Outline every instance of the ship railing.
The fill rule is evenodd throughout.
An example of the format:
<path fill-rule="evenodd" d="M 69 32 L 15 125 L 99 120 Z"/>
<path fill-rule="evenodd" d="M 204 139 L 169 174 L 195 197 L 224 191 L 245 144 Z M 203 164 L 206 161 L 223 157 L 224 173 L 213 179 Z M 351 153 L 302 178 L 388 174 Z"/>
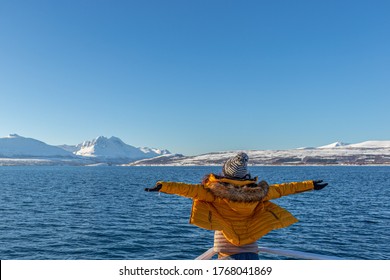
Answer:
<path fill-rule="evenodd" d="M 318 254 L 304 252 L 292 250 L 282 249 L 276 249 L 265 247 L 259 247 L 259 253 L 263 253 L 272 254 L 280 256 L 286 257 L 303 260 L 342 260 L 342 258 L 340 258 L 333 256 Z M 212 257 L 218 253 L 214 251 L 214 248 L 211 248 L 196 258 L 194 259 L 197 260 L 208 260 L 212 259 Z"/>

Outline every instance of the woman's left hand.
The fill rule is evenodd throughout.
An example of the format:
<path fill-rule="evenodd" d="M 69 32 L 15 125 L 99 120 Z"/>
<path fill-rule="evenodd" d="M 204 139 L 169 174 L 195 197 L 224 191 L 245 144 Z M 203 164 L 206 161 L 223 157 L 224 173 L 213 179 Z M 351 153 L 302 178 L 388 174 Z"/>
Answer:
<path fill-rule="evenodd" d="M 327 183 L 323 183 L 323 180 L 313 180 L 314 188 L 314 190 L 320 190 L 327 186 L 329 184 Z"/>

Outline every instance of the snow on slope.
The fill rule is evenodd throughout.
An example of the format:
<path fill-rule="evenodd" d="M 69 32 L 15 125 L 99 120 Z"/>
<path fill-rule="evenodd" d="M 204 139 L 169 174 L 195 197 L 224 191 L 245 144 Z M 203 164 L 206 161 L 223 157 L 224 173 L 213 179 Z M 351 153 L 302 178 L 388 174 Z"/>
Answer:
<path fill-rule="evenodd" d="M 326 149 L 339 147 L 343 147 L 348 145 L 350 145 L 342 142 L 336 142 L 323 146 L 318 147 L 318 149 Z"/>
<path fill-rule="evenodd" d="M 288 150 L 251 150 L 245 151 L 248 155 L 250 159 L 250 164 L 255 165 L 315 165 L 338 164 L 352 164 L 356 165 L 365 164 L 390 164 L 390 141 L 368 141 L 366 142 L 351 145 L 345 144 L 341 146 L 338 142 L 316 148 L 304 148 Z M 226 152 L 210 153 L 201 155 L 184 157 L 159 157 L 158 161 L 152 158 L 135 162 L 130 165 L 172 165 L 176 166 L 195 165 L 221 165 L 229 158 L 235 155 L 238 151 L 224 151 Z"/>
<path fill-rule="evenodd" d="M 8 136 L 0 138 L 0 157 L 12 158 L 19 157 L 74 157 L 73 154 L 58 147 L 49 145 L 45 143 L 35 139 L 22 137 L 16 134 L 11 134 Z"/>
<path fill-rule="evenodd" d="M 126 159 L 130 160 L 150 158 L 169 153 L 170 152 L 166 150 L 162 150 L 147 148 L 137 148 L 133 146 L 129 145 L 125 143 L 120 139 L 116 137 L 107 138 L 103 136 L 100 136 L 95 139 L 91 141 L 86 141 L 81 144 L 77 145 L 77 149 L 75 152 L 76 155 L 87 157 L 91 157 L 113 159 Z"/>
<path fill-rule="evenodd" d="M 166 155 L 171 154 L 170 151 L 169 151 L 165 149 L 160 150 L 162 149 L 160 149 L 144 147 L 140 147 L 139 149 L 146 154 L 159 155 Z"/>
<path fill-rule="evenodd" d="M 69 152 L 74 153 L 79 149 L 76 145 L 67 145 L 66 144 L 57 146 L 58 147 Z"/>
<path fill-rule="evenodd" d="M 369 148 L 373 149 L 384 148 L 390 148 L 390 141 L 366 141 L 360 143 L 348 145 L 348 147 L 355 148 Z"/>
<path fill-rule="evenodd" d="M 319 149 L 323 149 L 342 148 L 360 148 L 375 149 L 386 148 L 390 148 L 390 141 L 367 141 L 363 142 L 354 144 L 348 144 L 341 142 L 337 142 L 327 145 L 319 147 L 317 148 Z"/>
<path fill-rule="evenodd" d="M 78 150 L 75 155 L 90 157 L 94 157 L 117 158 L 141 158 L 145 155 L 140 150 L 130 145 L 125 144 L 123 141 L 116 137 L 107 138 L 103 136 L 100 136 L 95 139 L 91 141 L 84 141 L 82 144 L 78 145 Z"/>

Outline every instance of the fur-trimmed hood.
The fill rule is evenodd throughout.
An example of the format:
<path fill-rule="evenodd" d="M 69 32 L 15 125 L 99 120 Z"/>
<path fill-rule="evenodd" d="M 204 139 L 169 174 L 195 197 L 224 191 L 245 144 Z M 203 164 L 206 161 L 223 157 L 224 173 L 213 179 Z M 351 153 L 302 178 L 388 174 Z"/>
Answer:
<path fill-rule="evenodd" d="M 234 202 L 244 202 L 248 203 L 261 201 L 268 193 L 269 185 L 264 181 L 257 183 L 257 177 L 253 179 L 246 180 L 242 180 L 230 179 L 225 177 L 221 177 L 213 174 L 208 174 L 205 178 L 203 182 L 204 187 L 214 194 L 214 196 L 221 198 L 227 199 Z"/>

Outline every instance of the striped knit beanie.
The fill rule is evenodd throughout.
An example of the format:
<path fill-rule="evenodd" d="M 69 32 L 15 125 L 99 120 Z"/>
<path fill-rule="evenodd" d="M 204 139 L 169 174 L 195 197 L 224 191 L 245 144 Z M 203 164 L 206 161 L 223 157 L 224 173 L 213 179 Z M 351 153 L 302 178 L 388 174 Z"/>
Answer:
<path fill-rule="evenodd" d="M 239 153 L 235 156 L 229 159 L 224 163 L 222 172 L 223 176 L 240 179 L 244 179 L 245 177 L 249 177 L 250 179 L 250 175 L 247 169 L 247 163 L 249 159 L 248 155 L 246 153 L 240 152 L 242 153 Z"/>

